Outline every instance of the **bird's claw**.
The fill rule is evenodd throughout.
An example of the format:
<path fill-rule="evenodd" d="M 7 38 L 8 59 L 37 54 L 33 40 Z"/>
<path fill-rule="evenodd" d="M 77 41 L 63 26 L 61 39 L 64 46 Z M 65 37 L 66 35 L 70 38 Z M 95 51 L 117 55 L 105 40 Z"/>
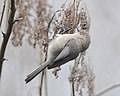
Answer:
<path fill-rule="evenodd" d="M 52 73 L 53 73 L 56 78 L 56 80 L 59 76 L 58 75 L 58 71 L 62 70 L 61 69 L 60 67 L 56 67 L 53 71 Z"/>

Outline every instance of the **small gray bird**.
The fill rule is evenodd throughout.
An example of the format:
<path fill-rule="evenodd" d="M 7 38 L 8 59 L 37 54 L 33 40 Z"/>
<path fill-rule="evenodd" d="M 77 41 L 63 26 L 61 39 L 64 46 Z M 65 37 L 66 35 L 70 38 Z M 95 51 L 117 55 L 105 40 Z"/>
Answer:
<path fill-rule="evenodd" d="M 43 64 L 30 74 L 29 74 L 25 80 L 27 84 L 29 82 L 35 77 L 42 71 L 47 67 L 49 69 L 57 67 L 62 65 L 76 58 L 79 54 L 79 53 L 83 52 L 88 48 L 91 41 L 90 40 L 89 32 L 88 32 L 85 30 L 81 30 L 80 32 L 76 32 L 73 34 L 66 34 L 60 35 L 56 38 L 50 42 L 48 49 L 48 56 L 46 62 L 43 63 Z"/>

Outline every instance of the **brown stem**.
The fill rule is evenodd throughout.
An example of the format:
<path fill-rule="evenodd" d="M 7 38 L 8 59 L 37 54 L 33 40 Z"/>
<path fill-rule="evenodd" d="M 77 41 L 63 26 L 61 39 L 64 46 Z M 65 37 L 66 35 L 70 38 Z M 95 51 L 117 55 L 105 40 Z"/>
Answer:
<path fill-rule="evenodd" d="M 1 30 L 1 26 L 2 22 L 5 9 L 6 1 L 7 0 L 4 0 L 4 3 L 2 13 L 0 21 L 0 28 Z"/>
<path fill-rule="evenodd" d="M 45 96 L 48 96 L 48 92 L 47 81 L 47 71 L 45 71 L 45 77 L 44 75 L 45 81 Z"/>
<path fill-rule="evenodd" d="M 43 83 L 44 71 L 42 71 L 41 79 L 40 84 L 40 86 L 39 90 L 40 96 L 42 96 L 42 87 Z"/>
<path fill-rule="evenodd" d="M 42 74 L 40 83 L 40 87 L 39 92 L 40 92 L 40 96 L 42 96 L 42 91 L 43 79 L 44 75 L 46 75 L 46 68 L 43 72 L 42 70 Z M 45 56 L 45 60 L 44 61 L 48 60 L 47 59 L 47 49 L 46 51 L 45 54 L 46 52 Z M 44 48 L 47 47 L 48 49 L 48 45 L 44 46 Z M 45 85 L 47 86 L 47 84 Z M 46 87 L 46 88 L 47 88 L 48 87 Z"/>
<path fill-rule="evenodd" d="M 57 12 L 61 11 L 62 10 L 57 10 L 53 15 L 48 24 L 47 31 L 47 35 L 48 37 L 48 33 L 50 28 L 51 23 L 55 16 Z"/>
<path fill-rule="evenodd" d="M 7 31 L 5 35 L 5 39 L 4 37 L 3 39 L 0 51 L 0 79 L 1 77 L 2 68 L 3 62 L 5 60 L 3 60 L 6 48 L 9 38 L 11 34 L 14 20 L 15 11 L 16 11 L 15 7 L 15 3 L 14 0 L 11 0 L 11 11 L 9 16 L 8 23 Z"/>
<path fill-rule="evenodd" d="M 74 80 L 72 83 L 72 96 L 75 96 L 75 91 L 74 84 Z"/>
<path fill-rule="evenodd" d="M 46 72 L 45 71 L 47 70 L 42 71 L 42 72 L 40 84 L 39 92 L 40 94 L 38 95 L 42 96 L 42 88 L 43 82 L 43 78 Z M 45 54 L 45 58 L 44 63 L 47 59 L 47 50 L 45 50 L 47 46 L 48 45 L 44 46 Z"/>
<path fill-rule="evenodd" d="M 40 84 L 39 93 L 40 91 L 40 96 L 42 96 L 42 90 L 43 80 L 44 74 L 46 76 L 46 71 L 45 69 L 42 73 Z M 51 23 L 55 15 L 58 11 L 61 11 L 59 10 L 55 12 L 48 24 L 46 35 L 48 41 L 48 34 Z M 47 59 L 47 54 L 48 46 L 48 42 L 47 42 L 44 47 L 45 53 L 45 60 L 44 61 L 48 60 Z M 48 96 L 47 92 L 48 94 L 47 89 L 47 80 L 45 80 L 46 86 L 46 93 Z M 47 79 L 46 77 L 44 78 Z"/>
<path fill-rule="evenodd" d="M 48 34 L 52 20 L 53 20 L 55 15 L 56 15 L 57 11 L 58 12 L 62 10 L 57 10 L 54 14 L 50 20 L 48 24 L 47 31 L 46 29 L 47 33 L 46 31 L 47 42 L 48 41 L 45 45 L 44 48 L 45 52 L 44 50 L 45 54 L 45 60 L 44 61 L 48 60 L 47 59 L 47 56 L 48 44 L 49 41 L 48 40 Z M 45 83 L 46 87 L 46 95 L 48 96 L 47 87 L 47 80 L 46 79 L 47 79 L 46 75 L 46 71 L 45 69 L 42 73 L 40 84 L 40 90 L 39 88 L 40 96 L 42 96 L 42 91 L 43 79 L 44 75 L 45 76 L 45 81 L 46 85 Z"/>

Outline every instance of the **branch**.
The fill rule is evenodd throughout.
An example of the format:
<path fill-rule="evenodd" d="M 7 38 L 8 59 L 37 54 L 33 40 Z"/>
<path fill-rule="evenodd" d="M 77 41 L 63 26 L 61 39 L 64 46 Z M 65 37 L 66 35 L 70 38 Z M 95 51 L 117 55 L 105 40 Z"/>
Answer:
<path fill-rule="evenodd" d="M 42 75 L 41 75 L 40 88 L 39 88 L 40 96 L 42 96 L 42 85 L 43 85 L 43 77 L 46 76 L 46 69 L 42 71 Z M 47 50 L 45 51 L 45 60 L 44 61 L 46 61 L 47 60 Z M 44 46 L 44 48 L 47 47 L 48 50 L 48 44 L 46 46 Z M 47 86 L 47 83 L 45 82 L 46 83 L 46 86 Z M 44 78 L 47 79 L 47 78 Z M 45 92 L 48 93 L 48 92 Z M 46 80 L 45 81 L 46 81 Z M 47 87 L 46 87 L 47 88 Z M 47 91 L 47 90 L 46 91 Z"/>
<path fill-rule="evenodd" d="M 3 37 L 4 39 L 5 37 L 5 33 L 2 31 L 1 30 Z"/>
<path fill-rule="evenodd" d="M 47 36 L 49 31 L 49 30 L 51 23 L 55 16 L 57 12 L 61 11 L 62 10 L 57 10 L 53 15 L 48 24 L 47 31 Z"/>
<path fill-rule="evenodd" d="M 75 96 L 75 91 L 74 82 L 71 82 L 72 86 L 72 96 Z"/>
<path fill-rule="evenodd" d="M 15 13 L 16 9 L 15 8 L 15 4 L 14 0 L 11 0 L 11 10 L 8 21 L 8 25 L 7 30 L 5 35 L 5 39 L 4 37 L 3 39 L 0 51 L 0 78 L 1 76 L 2 68 L 4 55 L 5 53 L 6 48 L 9 38 L 11 34 L 14 20 Z"/>
<path fill-rule="evenodd" d="M 39 92 L 40 96 L 42 96 L 42 88 L 43 82 L 44 72 L 43 70 L 41 77 L 40 85 Z"/>
<path fill-rule="evenodd" d="M 45 83 L 45 96 L 48 96 L 48 92 L 47 81 L 47 71 L 45 71 L 45 77 L 44 75 Z"/>
<path fill-rule="evenodd" d="M 43 81 L 43 77 L 46 76 L 46 71 L 45 69 L 43 72 L 42 70 L 42 75 L 40 83 L 40 89 L 39 87 L 40 96 L 42 96 L 42 89 Z M 50 20 L 48 24 L 47 30 L 45 31 L 47 31 L 46 33 L 47 41 L 48 39 L 48 34 L 51 23 L 54 18 L 54 16 L 55 16 L 57 12 L 61 11 L 62 10 L 57 10 L 59 11 L 56 11 Z M 47 54 L 48 46 L 48 42 L 44 45 L 45 58 L 44 62 L 45 61 L 47 60 Z M 47 80 L 45 80 L 46 86 L 46 90 L 47 88 Z M 46 95 L 48 95 L 47 89 L 46 91 Z M 46 77 L 44 78 L 47 79 Z"/>
<path fill-rule="evenodd" d="M 112 85 L 111 85 L 106 88 L 102 89 L 101 91 L 96 94 L 96 96 L 100 96 L 113 89 L 117 87 L 120 87 L 120 82 L 117 83 Z"/>
<path fill-rule="evenodd" d="M 14 20 L 13 24 L 15 24 L 15 23 L 20 21 L 24 19 L 23 18 L 19 18 L 15 20 Z"/>
<path fill-rule="evenodd" d="M 4 0 L 4 3 L 2 13 L 0 21 L 0 28 L 1 30 L 1 26 L 2 22 L 5 9 L 6 1 L 7 0 Z"/>

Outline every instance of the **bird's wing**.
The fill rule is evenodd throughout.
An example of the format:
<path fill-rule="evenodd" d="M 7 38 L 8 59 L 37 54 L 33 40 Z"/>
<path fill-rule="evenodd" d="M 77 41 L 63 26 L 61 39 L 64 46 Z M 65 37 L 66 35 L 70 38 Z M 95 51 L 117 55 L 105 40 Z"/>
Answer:
<path fill-rule="evenodd" d="M 70 39 L 65 45 L 61 52 L 60 53 L 56 58 L 54 61 L 55 62 L 63 59 L 69 55 L 70 49 L 70 44 L 74 42 L 73 40 L 75 39 Z"/>
<path fill-rule="evenodd" d="M 79 52 L 79 47 L 80 49 L 78 42 L 77 43 L 76 39 L 70 39 L 66 44 L 62 50 L 56 58 L 47 68 L 49 69 L 57 67 L 62 65 L 74 59 L 78 56 Z"/>
<path fill-rule="evenodd" d="M 68 56 L 69 54 L 69 49 L 70 51 L 69 46 L 65 46 L 64 48 L 56 58 L 54 61 L 54 62 L 62 59 Z"/>

